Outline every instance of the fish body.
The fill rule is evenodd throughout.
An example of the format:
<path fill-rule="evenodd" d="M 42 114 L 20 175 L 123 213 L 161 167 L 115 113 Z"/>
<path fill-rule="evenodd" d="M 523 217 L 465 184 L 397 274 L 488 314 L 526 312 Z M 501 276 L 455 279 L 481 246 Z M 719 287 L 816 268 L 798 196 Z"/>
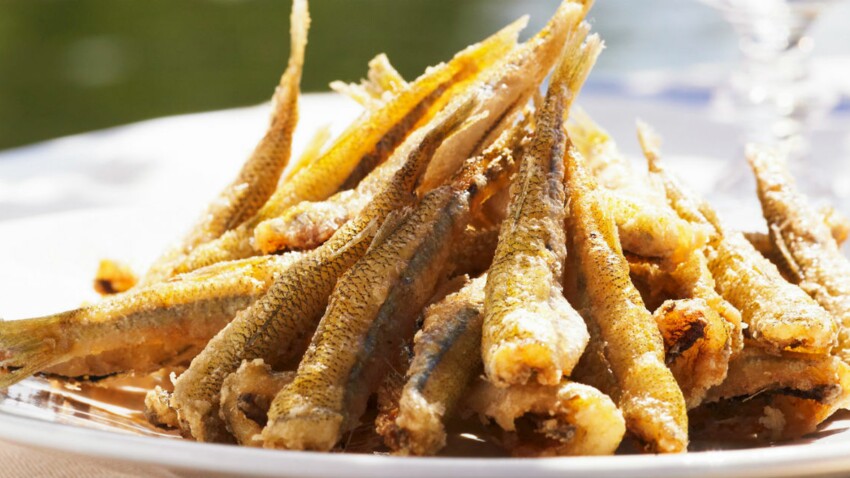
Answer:
<path fill-rule="evenodd" d="M 454 238 L 459 237 L 469 221 L 471 197 L 486 189 L 488 180 L 496 180 L 511 170 L 501 163 L 510 161 L 501 155 L 493 157 L 485 154 L 468 160 L 450 183 L 428 192 L 414 209 L 394 212 L 392 220 L 387 219 L 367 252 L 338 282 L 327 309 L 299 366 L 294 381 L 282 390 L 273 403 L 269 413 L 269 423 L 263 433 L 266 446 L 293 449 L 330 450 L 344 433 L 352 429 L 365 411 L 368 397 L 377 391 L 405 342 L 412 339 L 418 316 L 446 272 Z"/>
<path fill-rule="evenodd" d="M 482 98 L 474 114 L 480 118 L 475 124 L 448 139 L 438 150 L 419 188 L 425 192 L 444 183 L 455 173 L 464 160 L 472 156 L 480 149 L 487 149 L 490 145 L 486 139 L 491 136 L 494 144 L 503 136 L 499 130 L 514 117 L 511 113 L 525 105 L 556 60 L 569 30 L 569 13 L 579 7 L 577 2 L 568 0 L 563 3 L 547 26 L 532 38 L 512 51 L 502 60 L 483 72 L 480 79 L 461 93 L 464 98 Z M 255 230 L 255 243 L 266 253 L 290 249 L 303 249 L 313 247 L 328 238 L 336 228 L 358 212 L 400 166 L 389 161 L 375 168 L 353 191 L 341 191 L 327 201 L 299 204 L 279 216 L 261 223 Z"/>
<path fill-rule="evenodd" d="M 792 280 L 837 320 L 839 327 L 838 343 L 834 353 L 850 363 L 850 262 L 841 251 L 833 233 L 819 211 L 813 208 L 797 190 L 791 177 L 779 158 L 754 147 L 748 151 L 748 159 L 756 177 L 759 197 L 772 242 L 784 260 L 785 269 Z"/>
<path fill-rule="evenodd" d="M 329 450 L 337 443 L 343 433 L 353 428 L 366 408 L 366 401 L 383 379 L 389 365 L 386 357 L 397 356 L 404 340 L 412 338 L 418 313 L 432 294 L 449 253 L 450 238 L 458 227 L 458 218 L 468 214 L 468 195 L 454 195 L 450 187 L 442 187 L 427 194 L 418 207 L 395 221 L 387 221 L 366 255 L 341 277 L 324 316 L 297 370 L 295 380 L 276 397 L 269 414 L 269 424 L 263 432 L 266 446 L 299 449 Z"/>
<path fill-rule="evenodd" d="M 611 398 L 592 387 L 565 379 L 556 386 L 531 383 L 502 388 L 480 379 L 471 388 L 466 403 L 467 407 L 481 416 L 495 420 L 509 437 L 503 440 L 513 455 L 524 457 L 602 455 L 613 454 L 621 442 L 626 430 L 624 417 Z M 533 437 L 516 435 L 522 433 L 516 425 L 519 420 L 530 421 L 533 425 Z"/>
<path fill-rule="evenodd" d="M 526 149 L 512 184 L 508 215 L 502 223 L 494 258 L 487 278 L 482 347 L 482 354 L 485 372 L 489 380 L 499 385 L 520 384 L 533 380 L 546 384 L 559 384 L 562 376 L 571 372 L 588 341 L 588 334 L 583 320 L 563 296 L 561 281 L 566 253 L 564 225 L 565 211 L 563 156 L 565 152 L 566 140 L 563 124 L 571 103 L 601 49 L 598 38 L 591 37 L 586 45 L 581 45 L 588 33 L 586 26 L 580 25 L 584 12 L 577 4 L 572 4 L 570 23 L 572 27 L 564 48 L 564 52 L 551 81 L 544 105 L 535 114 L 535 132 Z"/>
<path fill-rule="evenodd" d="M 0 323 L 0 364 L 6 372 L 0 375 L 0 387 L 7 386 L 41 370 L 72 377 L 100 376 L 133 371 L 141 373 L 155 370 L 183 355 L 188 350 L 197 351 L 239 311 L 249 305 L 266 291 L 276 277 L 296 261 L 300 254 L 293 253 L 288 255 L 260 257 L 220 264 L 169 280 L 135 288 L 125 293 L 107 297 L 93 305 L 45 317 Z"/>
<path fill-rule="evenodd" d="M 198 441 L 233 441 L 218 413 L 221 385 L 225 377 L 237 369 L 244 360 L 263 359 L 272 366 L 293 359 L 304 350 L 328 303 L 328 299 L 339 277 L 365 254 L 378 227 L 391 212 L 410 203 L 416 183 L 434 152 L 443 139 L 462 126 L 473 106 L 471 102 L 443 112 L 430 126 L 420 145 L 411 152 L 391 182 L 358 217 L 347 223 L 320 247 L 308 253 L 284 273 L 279 275 L 264 296 L 240 313 L 215 337 L 176 381 L 171 403 L 177 410 L 182 430 Z"/>
<path fill-rule="evenodd" d="M 599 196 L 601 194 L 583 166 L 580 152 L 571 148 L 566 158 L 569 213 L 568 227 L 587 297 L 588 322 L 598 335 L 599 353 L 616 387 L 612 392 L 625 418 L 629 431 L 653 450 L 659 452 L 683 452 L 688 448 L 688 424 L 684 397 L 674 377 L 665 364 L 665 351 L 662 337 L 656 324 L 629 276 L 629 265 L 623 254 L 618 238 L 615 224 Z"/>
<path fill-rule="evenodd" d="M 452 416 L 460 403 L 470 382 L 481 370 L 480 346 L 486 274 L 473 280 L 467 280 L 459 290 L 445 297 L 425 310 L 423 326 L 414 339 L 414 355 L 395 401 L 395 406 L 389 409 L 393 416 L 387 417 L 386 422 L 379 430 L 395 453 L 409 455 L 434 455 L 446 445 L 445 420 Z"/>

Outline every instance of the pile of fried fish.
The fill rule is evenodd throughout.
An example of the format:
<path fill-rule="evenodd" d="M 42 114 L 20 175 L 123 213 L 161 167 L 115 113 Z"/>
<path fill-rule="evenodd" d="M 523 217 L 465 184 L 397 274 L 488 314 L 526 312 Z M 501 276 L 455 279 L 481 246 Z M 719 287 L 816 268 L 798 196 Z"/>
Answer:
<path fill-rule="evenodd" d="M 847 403 L 850 392 L 850 265 L 839 249 L 850 227 L 834 209 L 815 209 L 796 190 L 781 158 L 766 148 L 751 147 L 746 154 L 756 178 L 768 234 L 730 230 L 709 204 L 683 187 L 664 167 L 656 133 L 640 122 L 637 133 L 648 167 L 638 168 L 585 112 L 570 108 L 603 46 L 584 21 L 592 1 L 565 0 L 543 30 L 519 44 L 524 17 L 408 83 L 381 54 L 370 63 L 367 78 L 358 84 L 333 83 L 333 89 L 361 103 L 365 111 L 334 140 L 321 128 L 300 157 L 290 163 L 309 19 L 307 0 L 294 0 L 291 22 L 291 57 L 273 97 L 269 128 L 234 180 L 209 207 L 183 240 L 163 254 L 139 281 L 123 266 L 105 261 L 95 283 L 105 296 L 95 304 L 45 317 L 0 323 L 0 388 L 37 373 L 81 380 L 174 368 L 173 388 L 150 390 L 146 402 L 148 420 L 196 440 L 292 450 L 341 450 L 353 429 L 369 425 L 393 454 L 434 455 L 446 446 L 447 424 L 460 420 L 484 421 L 507 453 L 519 456 L 614 454 L 626 437 L 652 453 L 684 452 L 692 433 L 723 439 L 787 440 L 807 434 Z"/>

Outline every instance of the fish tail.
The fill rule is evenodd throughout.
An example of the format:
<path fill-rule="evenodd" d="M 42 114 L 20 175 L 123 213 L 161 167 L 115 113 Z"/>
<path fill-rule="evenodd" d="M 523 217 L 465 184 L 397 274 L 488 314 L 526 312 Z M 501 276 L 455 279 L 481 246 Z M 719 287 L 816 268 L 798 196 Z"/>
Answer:
<path fill-rule="evenodd" d="M 556 84 L 561 84 L 565 86 L 569 93 L 565 111 L 569 111 L 572 102 L 576 97 L 604 47 L 604 43 L 597 34 L 589 35 L 590 26 L 585 22 L 581 21 L 583 17 L 583 15 L 576 15 L 574 20 L 578 22 L 575 28 L 571 29 L 564 46 L 564 52 L 561 59 L 554 72 L 552 82 Z"/>
<path fill-rule="evenodd" d="M 611 144 L 611 137 L 584 109 L 579 106 L 575 106 L 570 109 L 568 122 L 566 126 L 569 138 L 572 143 L 585 158 L 592 158 L 597 150 L 607 144 Z"/>
<path fill-rule="evenodd" d="M 74 315 L 77 311 L 71 311 L 38 318 L 10 321 L 0 321 L 0 389 L 3 389 L 53 365 L 62 362 L 68 349 L 69 341 L 67 335 L 62 333 L 68 318 Z"/>

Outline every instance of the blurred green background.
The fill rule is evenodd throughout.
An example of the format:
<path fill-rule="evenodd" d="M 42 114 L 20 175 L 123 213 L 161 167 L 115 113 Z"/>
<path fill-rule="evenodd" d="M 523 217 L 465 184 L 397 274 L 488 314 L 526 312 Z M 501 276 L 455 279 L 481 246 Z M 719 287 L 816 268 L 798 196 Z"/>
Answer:
<path fill-rule="evenodd" d="M 159 116 L 253 104 L 267 100 L 286 62 L 290 0 L 0 0 L 0 150 L 49 138 Z M 425 66 L 450 57 L 456 50 L 479 39 L 525 12 L 533 15 L 528 33 L 540 27 L 557 6 L 559 0 L 313 0 L 310 5 L 313 21 L 303 82 L 304 91 L 325 91 L 331 79 L 356 80 L 364 74 L 367 61 L 382 50 L 407 78 L 416 77 Z M 715 12 L 693 0 L 598 0 L 592 14 L 594 26 L 609 44 L 594 75 L 612 75 L 635 69 L 664 68 L 734 58 L 735 46 L 731 32 Z"/>

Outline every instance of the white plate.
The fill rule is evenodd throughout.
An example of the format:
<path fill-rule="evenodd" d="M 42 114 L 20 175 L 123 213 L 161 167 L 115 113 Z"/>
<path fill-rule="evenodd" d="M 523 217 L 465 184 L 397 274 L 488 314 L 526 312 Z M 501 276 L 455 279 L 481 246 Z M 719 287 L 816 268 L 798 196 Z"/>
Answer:
<path fill-rule="evenodd" d="M 63 193 L 50 195 L 50 187 L 26 201 L 18 195 L 0 195 L 0 217 L 36 216 L 0 222 L 0 312 L 7 319 L 39 315 L 78 306 L 82 301 L 95 299 L 89 285 L 98 259 L 105 257 L 127 258 L 140 269 L 171 239 L 178 236 L 189 220 L 226 180 L 257 137 L 267 112 L 265 106 L 247 109 L 158 120 L 96 134 L 68 138 L 0 155 L 0 180 L 24 190 L 22 184 L 38 185 L 45 178 Z M 203 476 L 230 474 L 245 476 L 353 477 L 440 476 L 535 477 L 592 475 L 597 478 L 626 476 L 668 477 L 679 476 L 818 476 L 850 472 L 850 420 L 845 413 L 814 436 L 792 444 L 754 449 L 695 452 L 674 456 L 627 455 L 623 456 L 544 459 L 401 458 L 384 456 L 329 454 L 261 450 L 128 434 L 126 424 L 106 422 L 84 409 L 65 410 L 54 400 L 45 405 L 42 381 L 32 380 L 14 389 L 16 399 L 0 400 L 0 438 L 32 445 L 110 459 L 158 465 Z M 705 105 L 663 103 L 620 96 L 590 94 L 583 97 L 585 108 L 610 129 L 626 151 L 636 151 L 632 118 L 639 116 L 652 122 L 666 138 L 671 165 L 697 189 L 708 194 L 719 167 L 717 157 L 730 157 L 738 151 L 733 127 L 707 120 Z M 299 145 L 324 118 L 335 118 L 337 128 L 358 112 L 349 104 L 325 95 L 308 95 L 304 102 L 305 119 L 299 132 Z M 733 223 L 754 228 L 760 224 L 755 197 L 719 198 L 719 205 Z M 846 158 L 846 139 L 837 132 L 848 119 L 836 118 L 832 127 L 820 134 L 816 147 Z M 122 177 L 122 187 L 116 188 L 108 169 L 127 159 L 136 168 Z M 203 166 L 205 171 L 190 181 L 182 178 Z M 122 207 L 109 209 L 91 208 L 101 204 Z M 150 143 L 161 147 L 144 149 Z"/>

